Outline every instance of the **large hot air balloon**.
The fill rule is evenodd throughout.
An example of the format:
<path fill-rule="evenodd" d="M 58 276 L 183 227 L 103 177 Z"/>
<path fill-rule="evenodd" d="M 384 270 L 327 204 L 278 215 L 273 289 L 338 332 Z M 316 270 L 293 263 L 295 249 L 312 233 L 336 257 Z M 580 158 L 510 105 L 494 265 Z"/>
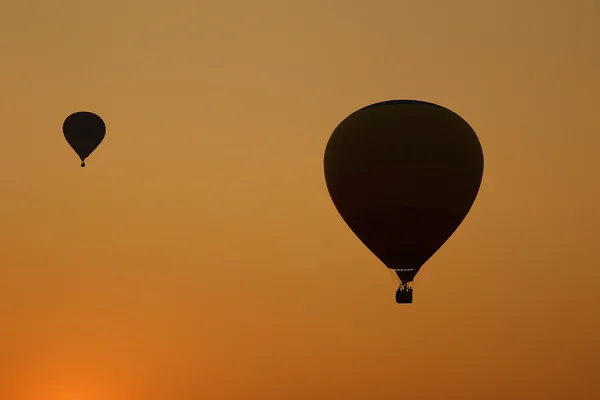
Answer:
<path fill-rule="evenodd" d="M 443 107 L 427 102 L 412 100 L 394 100 L 373 104 L 354 112 L 339 124 L 328 141 L 324 157 L 324 170 L 327 187 L 335 206 L 343 219 L 369 250 L 382 261 L 385 266 L 395 272 L 401 281 L 395 297 L 398 303 L 412 303 L 413 280 L 420 269 L 456 230 L 468 213 L 478 193 L 482 178 L 484 161 L 481 145 L 473 129 L 457 114 Z"/>
<path fill-rule="evenodd" d="M 81 162 L 81 167 L 85 167 L 85 159 L 97 148 L 104 138 L 106 131 L 106 127 L 104 122 L 97 114 L 82 111 L 73 113 L 66 118 L 63 124 L 63 132 L 66 140 L 80 158 Z"/>

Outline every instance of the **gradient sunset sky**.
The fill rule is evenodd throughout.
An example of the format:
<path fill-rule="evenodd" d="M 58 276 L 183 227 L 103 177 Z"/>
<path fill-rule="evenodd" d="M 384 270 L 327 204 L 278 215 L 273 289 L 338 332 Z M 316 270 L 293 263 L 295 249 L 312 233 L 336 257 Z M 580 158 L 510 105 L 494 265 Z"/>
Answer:
<path fill-rule="evenodd" d="M 0 398 L 4 400 L 446 400 L 600 399 L 600 111 L 600 3 L 596 0 L 464 0 L 276 1 L 6 0 L 0 8 L 0 184 Z M 416 277 L 414 304 L 399 305 L 394 302 L 395 284 L 384 266 L 363 246 L 338 215 L 328 195 L 323 174 L 323 152 L 331 132 L 350 112 L 377 101 L 406 98 L 436 102 L 460 114 L 477 132 L 485 153 L 484 179 L 476 203 L 461 227 Z M 104 117 L 107 137 L 83 167 L 61 133 L 62 122 L 71 112 L 89 110 Z"/>

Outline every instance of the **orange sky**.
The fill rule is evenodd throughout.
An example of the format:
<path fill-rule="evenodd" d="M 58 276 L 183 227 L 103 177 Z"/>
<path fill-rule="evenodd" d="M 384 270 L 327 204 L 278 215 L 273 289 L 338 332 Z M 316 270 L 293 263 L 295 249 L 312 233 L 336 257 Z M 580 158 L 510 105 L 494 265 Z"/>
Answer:
<path fill-rule="evenodd" d="M 3 188 L 0 212 L 0 398 L 10 400 L 60 400 L 347 399 L 351 400 L 582 399 L 600 398 L 600 258 L 597 242 L 600 214 L 599 164 L 600 6 L 595 0 L 427 1 L 276 1 L 106 0 L 101 2 L 10 0 L 1 9 L 0 182 Z M 394 302 L 395 285 L 382 264 L 358 241 L 336 212 L 326 190 L 322 166 L 323 149 L 334 127 L 350 113 L 368 104 L 393 98 L 413 98 L 439 103 L 462 115 L 478 133 L 487 160 L 479 198 L 461 228 L 416 276 L 414 305 L 402 306 Z M 108 135 L 83 168 L 61 134 L 63 118 L 78 110 L 94 111 L 105 119 Z"/>

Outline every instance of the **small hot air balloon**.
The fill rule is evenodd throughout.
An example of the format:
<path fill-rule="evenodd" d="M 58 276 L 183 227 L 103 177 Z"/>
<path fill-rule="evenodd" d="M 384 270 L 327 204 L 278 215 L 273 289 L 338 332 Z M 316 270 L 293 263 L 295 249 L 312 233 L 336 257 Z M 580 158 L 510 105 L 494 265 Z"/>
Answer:
<path fill-rule="evenodd" d="M 334 204 L 343 219 L 368 249 L 399 277 L 400 285 L 396 293 L 397 303 L 412 303 L 413 280 L 420 269 L 428 260 L 449 238 L 463 221 L 475 200 L 482 180 L 484 161 L 481 145 L 473 129 L 457 114 L 443 107 L 427 102 L 412 100 L 391 100 L 367 106 L 351 114 L 336 127 L 327 144 L 324 156 L 324 170 L 327 187 Z"/>
<path fill-rule="evenodd" d="M 106 127 L 104 121 L 96 114 L 89 112 L 82 111 L 73 113 L 66 118 L 63 124 L 63 132 L 66 140 L 80 158 L 81 162 L 81 167 L 85 167 L 85 160 L 99 145 L 103 141 L 106 131 Z"/>

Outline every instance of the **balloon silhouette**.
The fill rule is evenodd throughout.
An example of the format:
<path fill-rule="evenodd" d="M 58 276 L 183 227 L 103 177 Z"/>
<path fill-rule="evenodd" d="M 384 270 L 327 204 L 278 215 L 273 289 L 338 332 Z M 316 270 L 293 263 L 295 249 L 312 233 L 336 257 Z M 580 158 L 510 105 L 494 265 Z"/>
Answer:
<path fill-rule="evenodd" d="M 327 187 L 334 204 L 343 219 L 368 249 L 399 277 L 401 282 L 396 294 L 397 303 L 413 303 L 413 280 L 423 265 L 447 240 L 463 221 L 475 200 L 482 180 L 484 159 L 480 143 L 473 129 L 459 116 L 446 108 L 427 102 L 412 100 L 391 100 L 367 106 L 351 114 L 336 127 L 327 144 L 324 156 L 324 170 Z"/>
<path fill-rule="evenodd" d="M 97 114 L 82 111 L 71 114 L 65 120 L 63 124 L 63 131 L 65 138 L 68 143 L 78 155 L 81 161 L 81 167 L 85 167 L 85 160 L 99 145 L 103 141 L 106 131 L 106 127 L 104 122 Z"/>

